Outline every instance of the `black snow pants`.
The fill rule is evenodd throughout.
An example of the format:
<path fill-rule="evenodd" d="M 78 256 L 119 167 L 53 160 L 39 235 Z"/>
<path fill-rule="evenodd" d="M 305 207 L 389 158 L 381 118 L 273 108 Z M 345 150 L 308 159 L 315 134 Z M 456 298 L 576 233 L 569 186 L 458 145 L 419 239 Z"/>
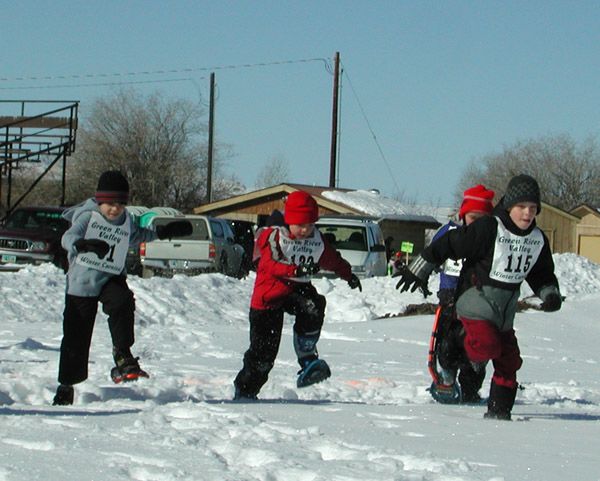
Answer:
<path fill-rule="evenodd" d="M 284 312 L 295 316 L 294 330 L 294 346 L 298 361 L 301 367 L 305 359 L 313 359 L 318 357 L 316 346 L 319 338 L 324 318 L 326 303 L 325 297 L 319 294 L 312 284 L 299 284 L 294 291 L 286 299 L 282 306 L 276 309 L 261 310 L 251 309 L 249 314 L 250 328 L 250 348 L 244 353 L 243 365 L 234 382 L 235 387 L 245 395 L 252 396 L 257 394 L 268 379 L 268 375 L 273 366 L 279 349 L 283 324 Z"/>
<path fill-rule="evenodd" d="M 128 287 L 125 276 L 115 276 L 106 283 L 98 297 L 85 297 L 66 295 L 63 323 L 63 337 L 61 345 L 58 379 L 59 383 L 72 385 L 86 380 L 88 376 L 88 365 L 89 353 L 94 325 L 99 301 L 103 306 L 103 311 L 108 317 L 108 324 L 112 340 L 113 347 L 122 351 L 128 350 L 134 344 L 134 318 L 135 304 L 133 292 Z"/>

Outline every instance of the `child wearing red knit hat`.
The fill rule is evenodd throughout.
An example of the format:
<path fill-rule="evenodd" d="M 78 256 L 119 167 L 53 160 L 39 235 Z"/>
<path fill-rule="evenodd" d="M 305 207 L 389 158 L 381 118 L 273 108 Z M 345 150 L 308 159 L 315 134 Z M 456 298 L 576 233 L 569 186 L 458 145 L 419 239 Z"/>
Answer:
<path fill-rule="evenodd" d="M 359 279 L 351 272 L 351 266 L 325 239 L 315 225 L 318 218 L 318 205 L 314 198 L 304 191 L 294 191 L 289 195 L 285 204 L 283 219 L 286 225 L 271 225 L 261 229 L 257 233 L 255 244 L 258 260 L 256 278 L 252 296 L 249 316 L 250 326 L 250 346 L 244 355 L 242 368 L 234 380 L 235 400 L 256 399 L 261 388 L 266 382 L 275 360 L 279 348 L 285 312 L 295 316 L 293 331 L 294 347 L 301 369 L 298 374 L 297 387 L 305 387 L 322 381 L 332 375 L 326 361 L 319 359 L 316 347 L 325 315 L 326 298 L 320 295 L 310 281 L 310 276 L 317 273 L 321 268 L 334 272 L 348 283 L 351 288 L 362 290 Z"/>
<path fill-rule="evenodd" d="M 455 294 L 463 261 L 449 259 L 442 265 L 440 273 L 440 286 L 437 294 L 439 303 L 432 333 L 433 344 L 430 355 L 429 364 L 433 380 L 430 390 L 432 397 L 437 401 L 443 403 L 472 403 L 480 401 L 479 391 L 485 377 L 485 366 L 480 366 L 476 372 L 465 355 L 461 337 L 462 326 L 455 313 Z M 483 185 L 479 184 L 463 191 L 463 200 L 457 215 L 463 225 L 469 225 L 482 216 L 490 215 L 493 209 L 494 191 L 488 189 Z M 450 230 L 457 229 L 461 225 L 451 221 L 439 229 L 433 237 L 434 241 Z"/>

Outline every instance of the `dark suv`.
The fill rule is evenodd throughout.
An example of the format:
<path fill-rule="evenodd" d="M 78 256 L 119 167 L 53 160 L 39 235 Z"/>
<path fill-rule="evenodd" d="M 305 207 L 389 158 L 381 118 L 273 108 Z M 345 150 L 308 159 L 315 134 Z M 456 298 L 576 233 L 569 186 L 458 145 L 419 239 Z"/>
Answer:
<path fill-rule="evenodd" d="M 51 262 L 66 271 L 68 267 L 66 251 L 61 247 L 61 238 L 63 234 L 69 227 L 69 222 L 61 217 L 65 207 L 22 207 L 13 211 L 0 228 L 0 264 L 38 264 L 44 262 Z"/>

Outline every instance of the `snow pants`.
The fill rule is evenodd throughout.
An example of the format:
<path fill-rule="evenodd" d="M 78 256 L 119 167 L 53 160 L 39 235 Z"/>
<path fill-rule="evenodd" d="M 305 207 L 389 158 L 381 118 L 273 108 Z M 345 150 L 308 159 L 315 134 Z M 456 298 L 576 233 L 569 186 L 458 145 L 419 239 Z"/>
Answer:
<path fill-rule="evenodd" d="M 516 373 L 523 363 L 514 330 L 500 331 L 493 323 L 483 320 L 476 320 L 461 318 L 465 331 L 464 347 L 469 360 L 477 364 L 492 360 L 494 371 L 492 380 L 496 385 L 511 388 L 517 388 Z"/>
<path fill-rule="evenodd" d="M 135 304 L 133 292 L 128 287 L 125 276 L 115 276 L 106 283 L 98 297 L 85 297 L 66 295 L 63 322 L 63 336 L 60 353 L 58 381 L 62 384 L 77 384 L 87 379 L 89 354 L 93 330 L 99 301 L 103 304 L 103 311 L 108 317 L 108 324 L 114 349 L 127 350 L 134 344 L 134 318 Z"/>
<path fill-rule="evenodd" d="M 250 323 L 250 345 L 243 358 L 243 366 L 234 381 L 235 387 L 245 395 L 255 396 L 267 381 L 269 373 L 273 366 L 279 349 L 283 325 L 284 312 L 296 316 L 293 328 L 294 334 L 294 347 L 300 365 L 308 358 L 318 358 L 316 347 L 320 334 L 324 318 L 326 303 L 325 297 L 319 294 L 312 284 L 301 284 L 285 300 L 280 308 L 263 310 L 250 309 L 249 319 Z"/>
<path fill-rule="evenodd" d="M 440 366 L 445 370 L 458 372 L 458 379 L 460 384 L 464 399 L 476 399 L 483 383 L 486 374 L 484 365 L 478 366 L 477 370 L 473 367 L 465 351 L 464 342 L 465 331 L 461 322 L 456 316 L 454 306 L 452 305 L 441 305 L 441 310 L 437 333 L 438 340 L 436 344 L 436 355 Z"/>

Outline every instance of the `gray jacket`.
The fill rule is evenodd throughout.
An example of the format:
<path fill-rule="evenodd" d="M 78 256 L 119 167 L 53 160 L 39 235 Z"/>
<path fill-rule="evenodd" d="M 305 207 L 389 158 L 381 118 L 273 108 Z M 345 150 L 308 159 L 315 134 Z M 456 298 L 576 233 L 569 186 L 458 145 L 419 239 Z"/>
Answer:
<path fill-rule="evenodd" d="M 68 254 L 69 268 L 67 275 L 67 294 L 82 297 L 95 297 L 99 295 L 103 286 L 114 275 L 109 273 L 94 269 L 75 262 L 78 254 L 74 244 L 78 240 L 84 238 L 93 211 L 100 213 L 98 205 L 94 199 L 90 198 L 82 203 L 68 209 L 63 213 L 63 217 L 71 222 L 71 226 L 63 235 L 61 243 Z M 130 213 L 124 210 L 123 216 L 110 224 L 121 225 L 130 221 L 131 231 L 129 239 L 129 246 L 136 246 L 143 242 L 148 242 L 157 239 L 156 233 L 152 230 L 139 227 L 132 221 Z M 120 275 L 127 275 L 124 267 Z"/>

